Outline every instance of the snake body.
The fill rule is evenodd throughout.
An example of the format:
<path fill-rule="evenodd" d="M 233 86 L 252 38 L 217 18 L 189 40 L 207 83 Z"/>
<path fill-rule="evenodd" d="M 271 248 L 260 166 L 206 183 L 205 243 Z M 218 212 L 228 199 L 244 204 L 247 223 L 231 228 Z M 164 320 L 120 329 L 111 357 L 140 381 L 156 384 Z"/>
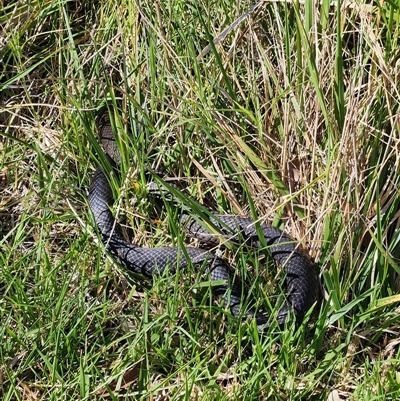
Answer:
<path fill-rule="evenodd" d="M 241 306 L 243 295 L 242 288 L 236 284 L 231 275 L 230 269 L 225 260 L 208 251 L 199 248 L 189 247 L 180 248 L 176 247 L 169 247 L 149 248 L 134 246 L 123 239 L 119 232 L 119 227 L 110 209 L 114 200 L 111 188 L 107 178 L 102 169 L 98 167 L 93 177 L 89 192 L 89 204 L 103 243 L 116 260 L 127 269 L 136 273 L 148 276 L 162 273 L 168 268 L 170 273 L 174 273 L 177 268 L 184 269 L 190 265 L 204 267 L 211 280 L 222 281 L 224 285 L 213 286 L 214 294 L 222 298 L 224 305 L 229 307 L 234 316 L 254 316 L 255 312 L 251 308 L 243 312 Z M 295 315 L 297 323 L 301 323 L 306 313 L 319 298 L 319 282 L 317 272 L 314 265 L 308 257 L 298 248 L 297 244 L 280 230 L 266 224 L 260 224 L 258 231 L 252 220 L 235 216 L 221 215 L 216 215 L 209 220 L 212 224 L 223 236 L 236 238 L 249 244 L 253 247 L 258 247 L 264 242 L 267 246 L 272 256 L 284 269 L 286 276 L 286 300 L 276 317 L 277 322 L 281 325 L 285 322 L 290 312 Z M 101 117 L 99 125 L 99 130 L 102 144 L 108 156 L 118 164 L 120 157 L 110 122 L 107 117 Z M 209 244 L 215 244 L 217 238 L 209 233 L 195 220 L 187 221 L 186 214 L 182 220 L 186 224 L 188 233 Z M 256 319 L 259 330 L 262 331 L 265 327 L 268 317 L 264 315 L 257 315 Z M 259 241 L 259 234 L 263 235 L 265 241 Z"/>

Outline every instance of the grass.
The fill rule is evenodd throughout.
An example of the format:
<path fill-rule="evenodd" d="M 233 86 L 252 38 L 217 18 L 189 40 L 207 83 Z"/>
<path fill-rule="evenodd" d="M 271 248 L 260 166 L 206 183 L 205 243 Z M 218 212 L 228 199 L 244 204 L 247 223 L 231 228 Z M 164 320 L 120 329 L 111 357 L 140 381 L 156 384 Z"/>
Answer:
<path fill-rule="evenodd" d="M 246 18 L 239 18 L 255 4 L 234 2 L 128 1 L 116 2 L 35 0 L 27 3 L 12 1 L 2 4 L 1 23 L 0 136 L 0 393 L 3 400 L 135 399 L 201 400 L 337 400 L 397 400 L 400 394 L 399 315 L 399 105 L 399 2 L 300 2 L 266 1 L 253 9 Z M 136 245 L 153 247 L 186 244 L 174 207 L 156 208 L 146 192 L 147 168 L 160 169 L 183 179 L 192 198 L 215 211 L 247 215 L 285 229 L 308 250 L 318 264 L 324 288 L 324 300 L 299 330 L 272 328 L 261 337 L 253 323 L 237 321 L 212 300 L 209 282 L 191 269 L 145 281 L 128 275 L 109 257 L 100 243 L 87 206 L 87 190 L 96 165 L 109 169 L 96 139 L 95 115 L 106 103 L 114 105 L 114 118 L 124 151 L 121 182 L 115 178 L 114 189 L 118 199 L 113 210 Z M 275 310 L 283 277 L 271 266 L 239 246 L 224 254 L 251 288 L 250 299 L 258 300 L 261 310 Z M 184 196 L 180 199 L 196 213 L 202 209 Z"/>

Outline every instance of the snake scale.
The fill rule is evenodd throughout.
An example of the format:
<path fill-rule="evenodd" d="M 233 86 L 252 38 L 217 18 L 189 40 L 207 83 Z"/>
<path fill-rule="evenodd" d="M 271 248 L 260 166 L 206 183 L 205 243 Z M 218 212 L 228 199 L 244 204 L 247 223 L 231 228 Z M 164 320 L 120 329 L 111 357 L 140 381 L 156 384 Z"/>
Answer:
<path fill-rule="evenodd" d="M 229 308 L 233 316 L 256 316 L 257 328 L 261 331 L 267 326 L 268 315 L 256 315 L 253 309 L 241 310 L 242 299 L 247 292 L 233 280 L 230 268 L 225 260 L 209 251 L 193 247 L 170 247 L 148 248 L 135 246 L 124 240 L 120 233 L 119 226 L 110 210 L 110 206 L 114 201 L 112 191 L 108 180 L 102 169 L 98 167 L 93 177 L 89 192 L 89 204 L 104 245 L 117 261 L 127 269 L 136 273 L 148 276 L 162 273 L 168 268 L 170 273 L 174 273 L 178 268 L 182 271 L 190 264 L 204 268 L 209 275 L 209 279 L 226 283 L 222 285 L 213 286 L 213 293 L 222 299 L 223 305 Z M 296 322 L 300 324 L 306 313 L 314 303 L 318 301 L 320 288 L 318 276 L 315 266 L 306 254 L 298 248 L 297 244 L 280 230 L 267 224 L 260 224 L 258 231 L 251 219 L 225 215 L 216 215 L 209 220 L 223 236 L 239 238 L 254 247 L 260 246 L 260 242 L 264 242 L 275 261 L 283 267 L 286 277 L 286 300 L 275 318 L 279 324 L 283 325 L 291 313 L 295 314 Z M 116 168 L 120 162 L 120 156 L 110 121 L 107 115 L 103 114 L 98 121 L 100 141 L 106 153 Z M 217 238 L 209 233 L 195 220 L 189 221 L 186 214 L 182 219 L 187 231 L 202 242 L 215 245 Z M 265 241 L 260 241 L 258 235 L 262 233 Z"/>

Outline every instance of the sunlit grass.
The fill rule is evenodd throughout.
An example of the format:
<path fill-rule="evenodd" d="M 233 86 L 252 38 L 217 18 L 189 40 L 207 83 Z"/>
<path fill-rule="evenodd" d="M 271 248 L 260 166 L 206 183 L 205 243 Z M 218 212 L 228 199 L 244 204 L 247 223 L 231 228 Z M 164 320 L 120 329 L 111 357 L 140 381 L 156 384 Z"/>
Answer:
<path fill-rule="evenodd" d="M 71 2 L 39 1 L 6 3 L 1 13 L 0 150 L 0 392 L 2 400 L 63 399 L 256 399 L 329 399 L 399 399 L 398 313 L 399 207 L 399 1 L 373 3 L 356 2 L 264 2 L 241 18 L 254 4 L 227 2 Z M 100 242 L 85 198 L 96 165 L 111 171 L 98 143 L 94 117 L 107 103 L 123 149 L 121 177 L 112 177 L 116 200 L 114 211 L 130 239 L 138 246 L 175 246 L 190 242 L 183 234 L 176 209 L 168 204 L 159 209 L 149 197 L 146 185 L 153 169 L 184 180 L 187 192 L 173 195 L 195 215 L 204 215 L 203 205 L 216 211 L 244 215 L 283 228 L 308 251 L 318 264 L 324 289 L 324 300 L 300 329 L 271 327 L 263 336 L 258 334 L 254 322 L 239 322 L 213 300 L 208 281 L 193 269 L 144 281 L 128 275 L 107 254 Z M 260 309 L 274 312 L 281 298 L 283 278 L 274 267 L 242 247 L 233 247 L 224 253 L 251 290 L 247 301 L 257 300 Z"/>

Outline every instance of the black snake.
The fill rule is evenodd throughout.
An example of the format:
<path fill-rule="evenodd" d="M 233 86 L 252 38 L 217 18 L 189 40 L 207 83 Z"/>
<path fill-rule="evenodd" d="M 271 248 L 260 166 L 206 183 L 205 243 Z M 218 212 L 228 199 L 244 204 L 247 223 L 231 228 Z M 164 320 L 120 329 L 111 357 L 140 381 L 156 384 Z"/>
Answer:
<path fill-rule="evenodd" d="M 242 288 L 236 284 L 233 279 L 226 261 L 211 252 L 199 248 L 189 247 L 182 248 L 174 247 L 147 248 L 135 246 L 124 240 L 120 234 L 119 227 L 110 210 L 110 206 L 114 201 L 111 188 L 107 178 L 102 169 L 98 167 L 92 180 L 89 193 L 89 204 L 104 245 L 119 263 L 129 270 L 147 276 L 162 273 L 167 267 L 172 274 L 178 269 L 185 269 L 189 263 L 196 266 L 204 266 L 211 280 L 221 281 L 227 284 L 213 286 L 213 290 L 216 295 L 221 297 L 224 305 L 229 307 L 234 316 L 254 316 L 255 312 L 251 309 L 243 312 L 240 307 L 243 296 Z M 319 280 L 315 266 L 307 256 L 298 248 L 297 244 L 280 230 L 266 224 L 260 224 L 260 228 L 272 257 L 284 268 L 287 292 L 286 301 L 276 317 L 277 322 L 282 325 L 290 313 L 294 313 L 297 323 L 301 323 L 306 313 L 319 297 Z M 226 237 L 234 237 L 249 244 L 253 247 L 260 246 L 259 231 L 252 220 L 245 218 L 223 215 L 216 215 L 210 219 L 212 224 Z M 98 125 L 101 142 L 112 163 L 116 166 L 121 160 L 108 116 L 102 114 Z M 216 237 L 210 234 L 196 221 L 187 221 L 187 231 L 202 241 L 209 243 L 215 243 Z M 260 332 L 265 327 L 268 317 L 260 314 L 256 319 Z"/>

